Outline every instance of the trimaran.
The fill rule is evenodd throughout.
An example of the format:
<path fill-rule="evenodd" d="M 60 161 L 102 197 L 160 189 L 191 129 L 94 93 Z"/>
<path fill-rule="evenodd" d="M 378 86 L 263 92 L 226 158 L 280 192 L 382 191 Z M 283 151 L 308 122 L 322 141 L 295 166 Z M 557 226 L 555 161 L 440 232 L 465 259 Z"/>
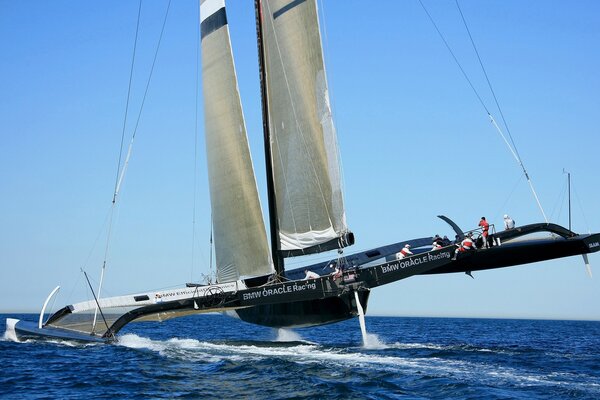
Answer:
<path fill-rule="evenodd" d="M 244 321 L 271 327 L 305 327 L 342 321 L 362 314 L 366 310 L 370 289 L 415 275 L 466 272 L 498 268 L 582 254 L 587 263 L 587 254 L 600 250 L 600 234 L 578 234 L 553 223 L 538 223 L 492 233 L 491 247 L 468 251 L 454 259 L 455 243 L 432 250 L 432 237 L 409 240 L 342 257 L 337 267 L 326 262 L 292 270 L 284 270 L 285 258 L 345 248 L 354 243 L 354 237 L 346 224 L 337 141 L 332 118 L 321 41 L 316 0 L 255 0 L 266 160 L 270 241 L 263 220 L 237 84 L 224 0 L 201 0 L 200 11 L 203 91 L 205 108 L 205 130 L 218 283 L 208 285 L 188 284 L 183 288 L 104 298 L 67 305 L 44 320 L 47 305 L 58 288 L 49 295 L 36 322 L 8 319 L 6 324 L 19 338 L 38 337 L 111 342 L 125 325 L 133 321 L 161 320 L 198 313 L 217 312 L 232 313 Z M 414 254 L 400 260 L 394 256 L 407 244 L 411 244 Z M 467 234 L 447 217 L 439 216 L 452 226 L 459 241 Z M 550 234 L 534 240 L 518 240 L 542 232 Z M 305 279 L 305 269 L 318 273 L 319 278 Z"/>

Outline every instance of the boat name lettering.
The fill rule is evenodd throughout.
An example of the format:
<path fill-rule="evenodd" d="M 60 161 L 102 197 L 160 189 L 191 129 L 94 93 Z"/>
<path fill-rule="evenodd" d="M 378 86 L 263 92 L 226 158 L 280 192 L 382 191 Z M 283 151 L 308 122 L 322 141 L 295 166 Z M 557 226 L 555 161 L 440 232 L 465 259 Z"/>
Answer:
<path fill-rule="evenodd" d="M 451 258 L 451 254 L 449 251 L 445 251 L 437 254 L 433 254 L 429 253 L 428 256 L 428 261 L 433 261 L 443 259 L 447 259 Z"/>
<path fill-rule="evenodd" d="M 594 242 L 592 243 L 591 243 L 587 246 L 591 249 L 592 248 L 599 247 L 600 245 L 600 243 L 598 242 Z"/>
<path fill-rule="evenodd" d="M 287 285 L 275 288 L 263 288 L 261 293 L 262 297 L 266 297 L 276 295 L 280 295 L 289 293 L 302 291 L 309 290 L 316 290 L 316 283 L 312 283 L 307 283 L 301 284 L 295 283 L 291 285 Z"/>
<path fill-rule="evenodd" d="M 450 252 L 446 251 L 437 254 L 433 254 L 429 253 L 418 257 L 412 257 L 403 261 L 399 261 L 391 264 L 382 266 L 382 273 L 387 273 L 395 271 L 399 269 L 403 269 L 442 259 L 447 259 L 451 258 Z"/>
<path fill-rule="evenodd" d="M 261 292 L 259 291 L 255 291 L 257 292 L 244 293 L 243 296 L 243 300 L 249 300 L 259 298 L 261 297 Z"/>
<path fill-rule="evenodd" d="M 179 296 L 186 296 L 193 295 L 195 290 L 198 294 L 201 292 L 193 289 L 188 289 L 186 290 L 176 291 L 172 292 L 156 293 L 155 295 L 155 299 L 159 299 L 164 298 Z"/>
<path fill-rule="evenodd" d="M 412 257 L 404 261 L 400 261 L 386 266 L 382 266 L 382 272 L 385 273 L 392 272 L 397 270 L 406 268 L 421 264 L 427 261 L 427 255 L 417 257 Z"/>

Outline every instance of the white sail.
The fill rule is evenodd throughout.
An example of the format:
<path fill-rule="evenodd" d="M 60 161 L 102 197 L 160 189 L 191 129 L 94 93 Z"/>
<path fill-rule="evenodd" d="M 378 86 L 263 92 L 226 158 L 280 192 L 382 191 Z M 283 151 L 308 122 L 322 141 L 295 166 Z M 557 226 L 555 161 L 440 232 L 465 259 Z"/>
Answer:
<path fill-rule="evenodd" d="M 222 283 L 234 281 L 241 278 L 271 274 L 273 270 L 265 228 L 259 200 L 256 182 L 251 160 L 234 65 L 226 14 L 224 0 L 202 0 L 200 9 L 201 23 L 202 71 L 205 115 L 205 132 L 213 221 L 214 238 L 217 268 L 217 280 Z"/>
<path fill-rule="evenodd" d="M 345 219 L 338 148 L 332 117 L 322 51 L 316 4 L 315 0 L 263 0 L 261 4 L 268 104 L 271 138 L 272 160 L 281 249 L 292 255 L 302 254 L 311 248 L 320 251 L 342 246 L 339 239 L 348 231 Z"/>

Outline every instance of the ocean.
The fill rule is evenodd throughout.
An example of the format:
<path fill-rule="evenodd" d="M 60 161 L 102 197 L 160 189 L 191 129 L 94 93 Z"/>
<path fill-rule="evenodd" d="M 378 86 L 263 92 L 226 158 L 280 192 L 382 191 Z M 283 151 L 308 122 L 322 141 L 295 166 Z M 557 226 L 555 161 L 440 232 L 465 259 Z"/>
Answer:
<path fill-rule="evenodd" d="M 366 317 L 367 343 L 363 344 L 358 319 L 320 327 L 292 330 L 278 330 L 251 325 L 220 314 L 192 316 L 160 323 L 149 322 L 133 323 L 121 331 L 118 345 L 38 341 L 15 342 L 5 335 L 0 341 L 0 399 L 159 399 L 166 398 L 337 399 L 600 399 L 600 322 L 572 321 L 382 317 Z M 36 320 L 37 315 L 0 315 L 0 329 L 7 317 Z"/>

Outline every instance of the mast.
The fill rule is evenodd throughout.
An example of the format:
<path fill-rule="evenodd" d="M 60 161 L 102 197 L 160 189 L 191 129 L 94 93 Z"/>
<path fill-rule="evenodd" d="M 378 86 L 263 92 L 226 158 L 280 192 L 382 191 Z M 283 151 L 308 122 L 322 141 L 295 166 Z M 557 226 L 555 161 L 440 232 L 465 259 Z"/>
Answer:
<path fill-rule="evenodd" d="M 270 228 L 271 254 L 273 263 L 277 276 L 282 276 L 284 269 L 284 260 L 280 248 L 279 230 L 278 221 L 272 163 L 272 159 L 270 142 L 271 140 L 267 97 L 266 76 L 266 71 L 264 63 L 263 31 L 261 7 L 261 0 L 255 0 L 255 9 L 257 33 L 257 44 L 259 56 L 259 66 L 261 93 L 262 112 L 264 141 L 268 201 Z"/>

